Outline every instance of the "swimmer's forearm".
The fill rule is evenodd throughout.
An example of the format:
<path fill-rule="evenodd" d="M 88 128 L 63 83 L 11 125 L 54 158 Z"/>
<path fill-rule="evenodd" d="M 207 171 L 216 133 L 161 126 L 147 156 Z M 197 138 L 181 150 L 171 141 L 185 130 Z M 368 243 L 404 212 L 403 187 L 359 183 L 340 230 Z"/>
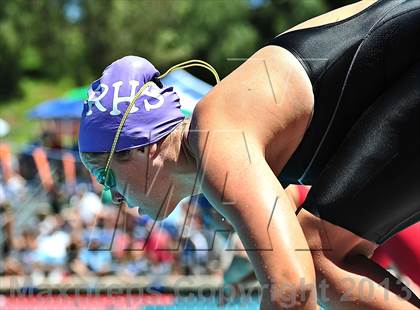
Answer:
<path fill-rule="evenodd" d="M 390 293 L 380 295 L 381 297 L 385 295 L 388 297 L 384 300 L 389 302 L 395 300 L 398 304 L 400 309 L 410 309 L 410 303 L 416 306 L 412 309 L 420 308 L 420 299 L 406 286 L 404 284 L 383 268 L 372 260 L 363 255 L 357 255 L 346 259 L 344 263 L 343 268 L 352 273 L 362 277 L 359 285 L 363 286 L 363 279 L 370 279 L 379 284 L 378 289 L 382 292 L 386 290 L 390 290 Z"/>
<path fill-rule="evenodd" d="M 207 193 L 208 197 L 221 213 L 227 217 L 237 231 L 252 262 L 259 281 L 265 292 L 262 304 L 262 309 L 281 309 L 285 308 L 300 309 L 316 309 L 315 278 L 313 264 L 307 243 L 290 202 L 287 196 L 269 167 L 265 161 L 256 162 L 251 166 L 244 166 L 240 159 L 235 162 L 229 163 L 224 162 L 217 174 L 208 173 L 205 180 L 206 186 L 213 189 L 213 194 Z M 224 176 L 227 171 L 221 171 L 229 167 L 228 179 L 226 185 Z M 223 196 L 221 202 L 219 196 Z"/>
<path fill-rule="evenodd" d="M 418 309 L 419 304 L 419 300 L 408 288 L 403 285 L 398 286 L 395 278 L 366 257 L 360 256 L 345 260 L 339 265 L 324 257 L 315 258 L 315 264 L 317 271 L 317 285 L 319 301 L 329 309 L 358 310 L 381 309 L 405 309 L 410 310 Z"/>
<path fill-rule="evenodd" d="M 246 231 L 239 233 L 246 247 L 252 249 L 248 252 L 257 274 L 260 283 L 263 288 L 263 298 L 261 304 L 261 309 L 313 309 L 316 305 L 315 290 L 313 289 L 314 277 L 310 252 L 299 250 L 308 248 L 300 233 L 300 227 L 296 227 L 294 210 L 291 206 L 287 196 L 279 194 L 276 206 L 270 204 L 270 209 L 265 215 L 272 215 L 271 221 L 259 220 L 264 219 L 263 208 L 259 209 L 259 218 L 251 215 L 247 218 L 246 211 L 237 216 L 233 223 L 237 231 L 242 229 Z M 258 244 L 263 248 L 268 245 L 272 248 L 266 248 L 256 252 L 252 248 L 258 248 Z M 269 222 L 269 228 L 265 227 Z M 272 242 L 263 242 L 268 240 Z"/>

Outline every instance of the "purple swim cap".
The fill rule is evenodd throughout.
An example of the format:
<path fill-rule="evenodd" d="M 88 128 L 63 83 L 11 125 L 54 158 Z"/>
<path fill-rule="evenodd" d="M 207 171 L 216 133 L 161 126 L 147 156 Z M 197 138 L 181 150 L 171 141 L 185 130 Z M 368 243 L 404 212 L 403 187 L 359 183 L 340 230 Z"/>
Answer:
<path fill-rule="evenodd" d="M 159 71 L 146 59 L 135 56 L 126 56 L 114 62 L 105 69 L 101 77 L 92 83 L 88 91 L 88 98 L 85 102 L 80 122 L 79 141 L 79 152 L 110 152 L 117 129 L 126 110 L 136 94 L 145 83 L 156 79 L 159 75 Z M 115 150 L 120 151 L 148 145 L 156 142 L 170 133 L 185 118 L 180 109 L 180 100 L 173 87 L 159 88 L 156 84 L 152 84 L 145 89 L 132 108 L 124 125 Z"/>

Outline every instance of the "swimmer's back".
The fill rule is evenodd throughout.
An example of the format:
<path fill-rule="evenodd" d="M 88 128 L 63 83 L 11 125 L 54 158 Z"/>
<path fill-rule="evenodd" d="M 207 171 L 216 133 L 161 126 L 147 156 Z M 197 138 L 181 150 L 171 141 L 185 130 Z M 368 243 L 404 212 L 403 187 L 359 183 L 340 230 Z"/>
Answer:
<path fill-rule="evenodd" d="M 315 100 L 314 115 L 310 125 L 302 141 L 282 172 L 280 179 L 287 183 L 295 183 L 299 181 L 305 184 L 310 184 L 315 181 L 354 124 L 376 99 L 389 88 L 419 59 L 420 33 L 420 0 L 381 0 L 374 2 L 364 2 L 355 7 L 347 6 L 343 20 L 339 11 L 331 12 L 320 18 L 298 25 L 294 30 L 288 31 L 274 38 L 269 44 L 283 47 L 292 53 L 299 61 L 304 68 L 311 82 Z M 356 7 L 358 12 L 348 17 Z M 332 21 L 338 16 L 342 20 Z M 320 25 L 321 20 L 328 23 Z"/>

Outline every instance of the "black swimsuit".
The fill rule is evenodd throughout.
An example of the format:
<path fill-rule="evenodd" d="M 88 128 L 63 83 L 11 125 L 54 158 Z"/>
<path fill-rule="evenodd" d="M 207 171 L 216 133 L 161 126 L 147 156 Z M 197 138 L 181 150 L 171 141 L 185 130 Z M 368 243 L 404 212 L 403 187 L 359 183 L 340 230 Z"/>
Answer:
<path fill-rule="evenodd" d="M 355 15 L 340 21 L 320 26 L 292 31 L 276 37 L 268 44 L 281 46 L 295 55 L 306 71 L 312 83 L 315 100 L 313 119 L 299 146 L 286 165 L 278 179 L 283 183 L 314 184 L 303 207 L 332 223 L 343 227 L 368 240 L 381 243 L 400 230 L 420 220 L 420 0 L 383 0 L 376 2 Z"/>

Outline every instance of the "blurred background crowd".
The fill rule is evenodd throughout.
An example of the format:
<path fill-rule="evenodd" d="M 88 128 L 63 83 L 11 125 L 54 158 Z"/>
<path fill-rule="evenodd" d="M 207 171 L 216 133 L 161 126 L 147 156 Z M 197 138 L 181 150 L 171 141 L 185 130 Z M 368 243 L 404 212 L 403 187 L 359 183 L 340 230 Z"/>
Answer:
<path fill-rule="evenodd" d="M 27 181 L 16 173 L 9 181 L 0 183 L 0 222 L 1 228 L 0 251 L 0 275 L 11 276 L 30 276 L 35 285 L 47 279 L 49 283 L 61 283 L 69 276 L 94 276 L 119 275 L 129 277 L 147 275 L 155 277 L 155 285 L 159 285 L 159 280 L 162 276 L 174 274 L 183 275 L 220 274 L 223 252 L 227 245 L 229 226 L 223 224 L 222 219 L 202 197 L 194 197 L 192 204 L 187 199 L 180 203 L 172 215 L 163 221 L 157 222 L 146 215 L 133 215 L 127 207 L 120 208 L 103 201 L 88 183 L 79 183 L 72 194 L 65 185 L 57 185 L 49 192 L 39 193 L 34 197 L 28 198 Z M 224 230 L 225 234 L 216 233 L 216 229 Z"/>

